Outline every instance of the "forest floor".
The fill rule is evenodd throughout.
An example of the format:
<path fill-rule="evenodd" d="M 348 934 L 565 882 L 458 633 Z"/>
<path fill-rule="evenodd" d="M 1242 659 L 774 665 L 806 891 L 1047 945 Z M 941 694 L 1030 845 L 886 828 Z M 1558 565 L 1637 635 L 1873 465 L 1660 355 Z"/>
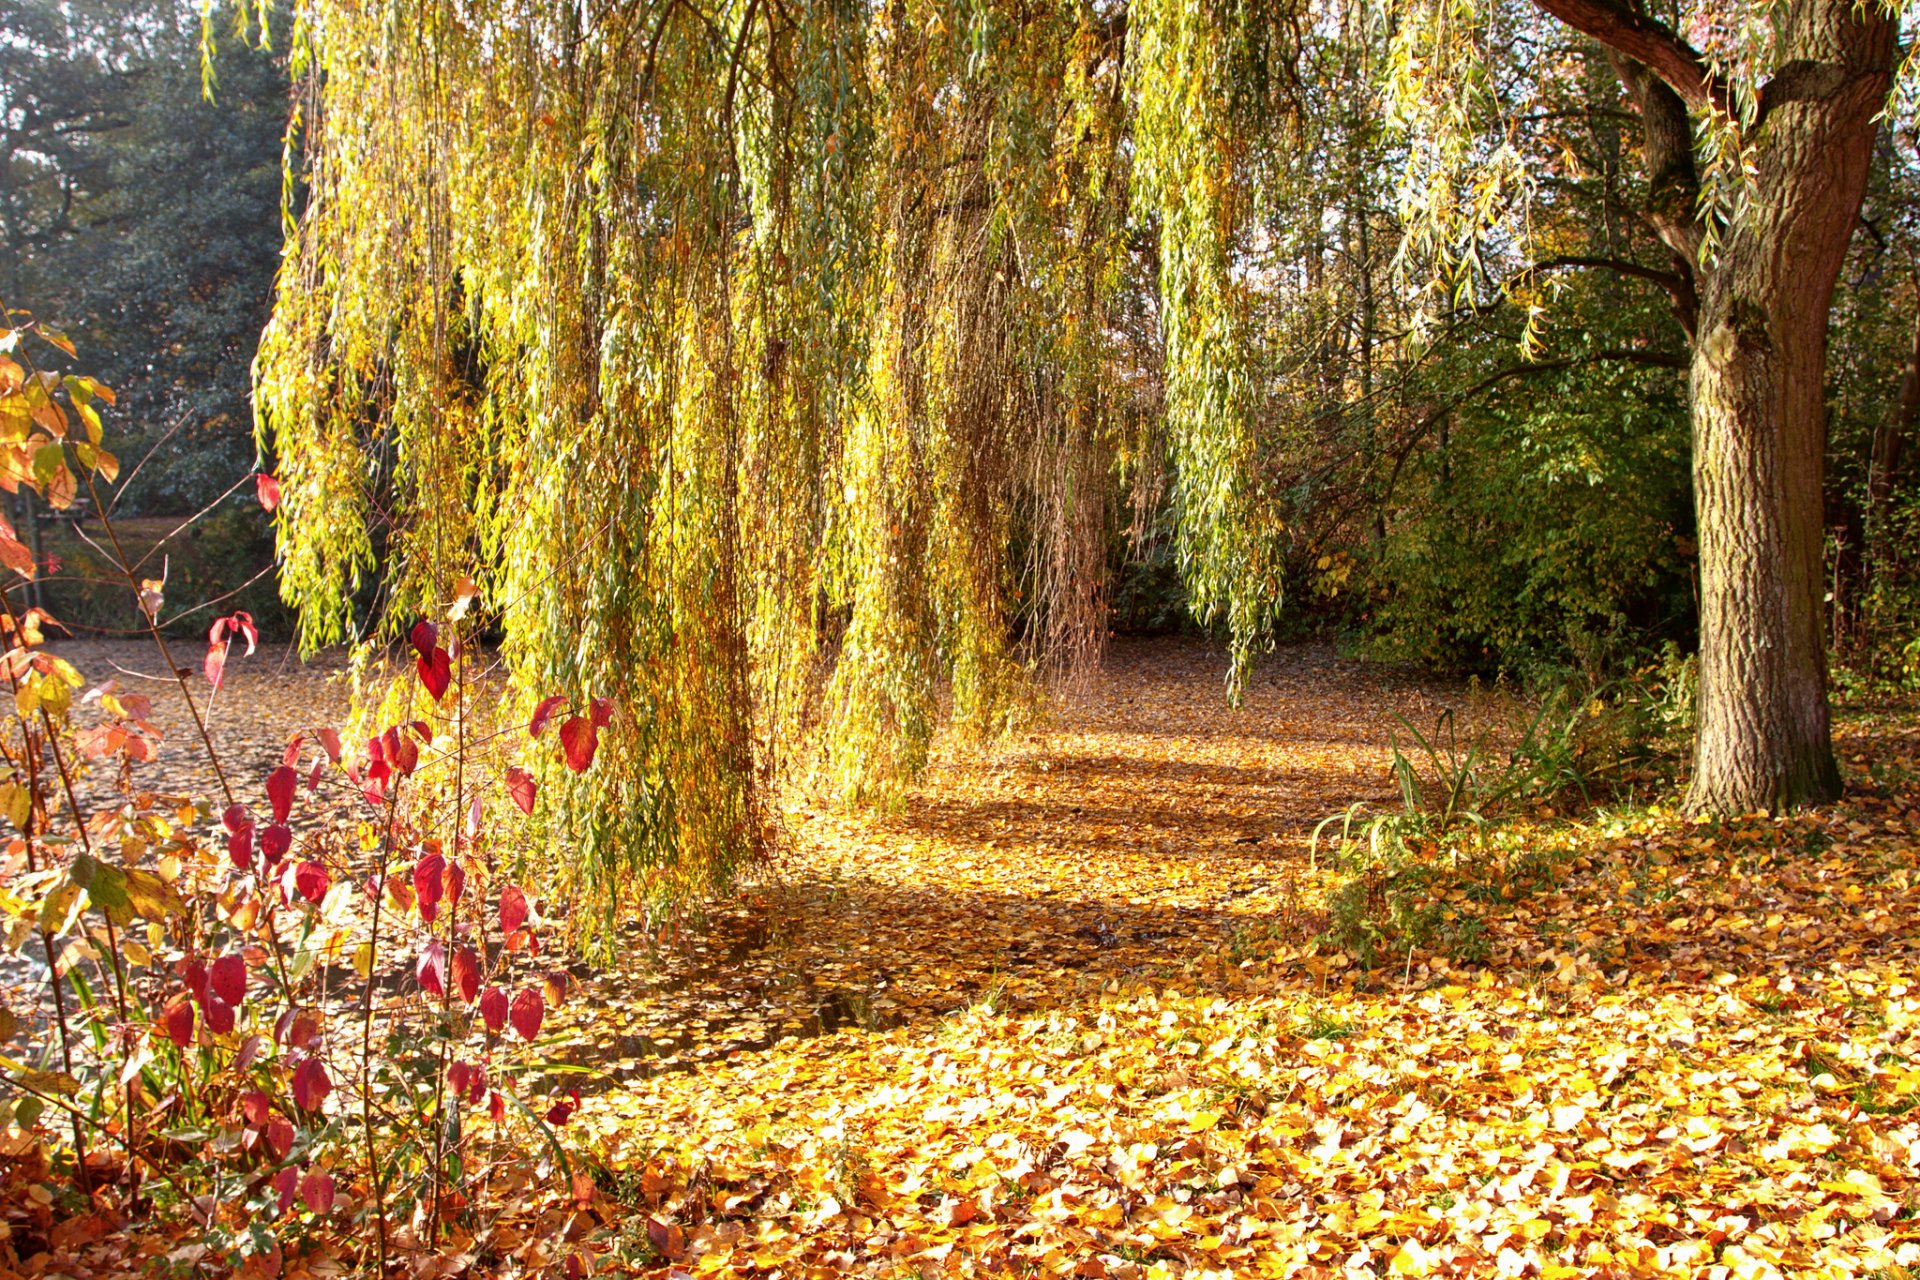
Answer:
<path fill-rule="evenodd" d="M 1849 711 L 1837 729 L 1851 790 L 1845 803 L 1804 817 L 1705 824 L 1649 809 L 1511 824 L 1472 875 L 1438 875 L 1445 934 L 1474 945 L 1416 947 L 1368 969 L 1325 940 L 1331 849 L 1309 847 L 1315 826 L 1356 801 L 1392 808 L 1389 738 L 1452 707 L 1467 727 L 1508 723 L 1512 706 L 1485 691 L 1400 676 L 1308 645 L 1266 659 L 1241 709 L 1224 705 L 1221 656 L 1196 644 L 1119 643 L 1096 687 L 1034 730 L 988 749 L 952 742 L 895 812 L 863 814 L 793 796 L 778 857 L 668 942 L 633 937 L 615 969 L 575 966 L 576 986 L 531 1048 L 556 1091 L 578 1084 L 586 1100 L 563 1131 L 575 1201 L 548 1245 L 520 1251 L 520 1268 L 582 1250 L 595 1274 L 682 1277 L 1050 1275 L 1150 1280 L 1174 1276 L 1903 1276 L 1920 1261 L 1920 721 L 1908 713 Z M 324 673 L 265 653 L 232 667 L 222 748 L 252 777 L 289 732 L 341 698 Z M 421 1275 L 489 1274 L 485 1243 L 421 1261 Z M 147 668 L 104 646 L 75 656 L 91 679 Z M 207 790 L 183 746 L 158 762 L 168 788 Z"/>
<path fill-rule="evenodd" d="M 779 864 L 642 968 L 592 977 L 549 1043 L 554 1057 L 603 1073 L 570 1134 L 596 1168 L 599 1268 L 662 1275 L 1480 1275 L 1897 1276 L 1920 1261 L 1920 954 L 1917 729 L 1911 717 L 1851 714 L 1839 728 L 1852 797 L 1816 816 L 1708 825 L 1647 811 L 1520 829 L 1513 844 L 1535 877 L 1501 895 L 1448 891 L 1444 907 L 1484 926 L 1472 962 L 1414 950 L 1369 973 L 1319 938 L 1327 848 L 1309 852 L 1314 825 L 1356 800 L 1391 802 L 1388 744 L 1397 713 L 1424 726 L 1444 704 L 1489 721 L 1507 709 L 1474 691 L 1404 680 L 1316 648 L 1286 649 L 1264 665 L 1241 710 L 1223 706 L 1221 659 L 1198 646 L 1120 645 L 1097 692 L 998 752 L 948 754 L 890 817 L 795 804 Z"/>

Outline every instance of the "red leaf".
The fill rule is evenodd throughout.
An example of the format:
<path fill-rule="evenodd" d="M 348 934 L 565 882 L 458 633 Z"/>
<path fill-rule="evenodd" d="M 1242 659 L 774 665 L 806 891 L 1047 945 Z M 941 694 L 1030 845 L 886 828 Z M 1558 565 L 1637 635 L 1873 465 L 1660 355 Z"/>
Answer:
<path fill-rule="evenodd" d="M 496 1125 L 504 1123 L 506 1114 L 505 1101 L 502 1095 L 497 1091 L 492 1091 L 489 1098 L 489 1116 Z"/>
<path fill-rule="evenodd" d="M 292 1084 L 293 1095 L 297 1105 L 306 1110 L 314 1111 L 319 1109 L 333 1088 L 324 1067 L 318 1057 L 307 1057 L 293 1073 Z"/>
<path fill-rule="evenodd" d="M 316 1170 L 308 1173 L 299 1180 L 299 1195 L 312 1212 L 323 1216 L 331 1210 L 334 1200 L 334 1184 L 330 1174 Z"/>
<path fill-rule="evenodd" d="M 498 1034 L 504 1027 L 507 1021 L 509 1009 L 508 998 L 504 990 L 498 987 L 492 987 L 479 1000 L 479 1011 L 489 1031 Z"/>
<path fill-rule="evenodd" d="M 242 956 L 231 954 L 216 959 L 211 967 L 209 983 L 210 990 L 229 1005 L 238 1005 L 244 1001 L 247 982 L 246 964 Z"/>
<path fill-rule="evenodd" d="M 276 1174 L 273 1184 L 278 1194 L 278 1204 L 279 1212 L 284 1214 L 290 1211 L 296 1196 L 299 1177 L 297 1169 L 289 1165 Z"/>
<path fill-rule="evenodd" d="M 296 1130 L 290 1122 L 282 1119 L 270 1122 L 263 1131 L 263 1136 L 272 1154 L 278 1159 L 284 1159 L 290 1154 L 296 1135 Z"/>
<path fill-rule="evenodd" d="M 247 653 L 250 657 L 256 650 L 258 641 L 258 632 L 250 613 L 243 611 L 238 611 L 229 616 L 228 620 L 235 631 L 243 635 L 247 641 Z"/>
<path fill-rule="evenodd" d="M 382 760 L 396 772 L 403 776 L 412 774 L 418 762 L 418 748 L 412 737 L 402 733 L 398 725 L 385 730 L 380 740 Z"/>
<path fill-rule="evenodd" d="M 229 834 L 235 834 L 242 830 L 253 826 L 254 820 L 248 808 L 243 804 L 237 803 L 229 806 L 223 813 L 222 822 L 225 829 Z"/>
<path fill-rule="evenodd" d="M 567 766 L 576 774 L 584 772 L 591 764 L 597 749 L 598 728 L 586 717 L 574 716 L 561 725 L 560 734 Z"/>
<path fill-rule="evenodd" d="M 290 828 L 283 823 L 277 823 L 260 832 L 259 841 L 260 852 L 269 864 L 277 863 L 291 849 L 292 839 Z"/>
<path fill-rule="evenodd" d="M 307 776 L 307 788 L 310 794 L 316 790 L 322 777 L 324 761 L 323 757 L 317 755 Z"/>
<path fill-rule="evenodd" d="M 591 701 L 590 713 L 593 724 L 596 728 L 603 727 L 610 723 L 613 711 L 613 705 L 610 699 L 603 697 L 596 697 Z"/>
<path fill-rule="evenodd" d="M 231 1032 L 235 1024 L 234 1008 L 217 995 L 210 993 L 203 1006 L 207 1028 L 212 1034 L 223 1035 Z"/>
<path fill-rule="evenodd" d="M 562 696 L 556 695 L 543 700 L 536 708 L 529 723 L 528 730 L 530 737 L 537 739 L 541 734 L 552 716 L 567 700 Z"/>
<path fill-rule="evenodd" d="M 271 1101 L 265 1093 L 257 1090 L 250 1090 L 241 1095 L 240 1104 L 247 1123 L 257 1129 L 265 1126 L 271 1118 Z"/>
<path fill-rule="evenodd" d="M 411 875 L 416 898 L 423 920 L 430 923 L 434 920 L 443 891 L 443 876 L 446 861 L 442 855 L 435 853 L 422 858 L 415 864 Z"/>
<path fill-rule="evenodd" d="M 565 1124 L 579 1105 L 580 1097 L 578 1088 L 570 1089 L 566 1097 L 556 1102 L 546 1115 L 548 1123 L 557 1126 Z"/>
<path fill-rule="evenodd" d="M 341 757 L 342 747 L 342 741 L 339 733 L 335 728 L 325 727 L 318 730 L 316 735 L 319 739 L 331 762 L 338 763 Z"/>
<path fill-rule="evenodd" d="M 167 1034 L 177 1048 L 184 1049 L 192 1042 L 195 1015 L 192 1004 L 185 995 L 176 995 L 166 1004 L 163 1015 Z"/>
<path fill-rule="evenodd" d="M 506 783 L 511 800 L 526 814 L 531 814 L 535 804 L 538 784 L 528 771 L 518 766 L 510 766 L 506 772 Z"/>
<path fill-rule="evenodd" d="M 446 1075 L 448 1085 L 456 1095 L 463 1095 L 468 1091 L 475 1068 L 469 1063 L 456 1061 L 448 1066 Z"/>
<path fill-rule="evenodd" d="M 203 670 L 206 677 L 216 689 L 221 686 L 227 651 L 226 643 L 210 642 L 203 664 Z"/>
<path fill-rule="evenodd" d="M 281 482 L 269 473 L 257 473 L 255 477 L 257 501 L 266 512 L 272 512 L 281 501 Z"/>
<path fill-rule="evenodd" d="M 294 768 L 299 764 L 301 751 L 304 740 L 304 734 L 295 734 L 289 741 L 283 752 L 282 765 L 289 768 Z"/>
<path fill-rule="evenodd" d="M 451 663 L 448 651 L 435 645 L 429 654 L 416 658 L 416 666 L 419 677 L 431 696 L 438 702 L 443 698 L 451 682 Z"/>
<path fill-rule="evenodd" d="M 196 1001 L 203 1001 L 206 995 L 209 980 L 206 968 L 198 962 L 189 960 L 181 963 L 178 970 L 188 991 Z"/>
<path fill-rule="evenodd" d="M 298 785 L 298 776 L 295 769 L 286 764 L 282 764 L 271 772 L 267 778 L 266 789 L 275 823 L 287 822 Z"/>
<path fill-rule="evenodd" d="M 228 851 L 231 862 L 238 869 L 243 871 L 250 868 L 253 856 L 253 827 L 247 826 L 229 835 L 228 842 Z"/>
<path fill-rule="evenodd" d="M 508 884 L 501 889 L 499 901 L 499 921 L 503 933 L 512 933 L 524 923 L 528 916 L 528 905 L 524 891 L 514 884 Z"/>
<path fill-rule="evenodd" d="M 457 860 L 448 863 L 443 876 L 443 882 L 445 890 L 445 899 L 450 909 L 456 907 L 463 893 L 466 877 L 463 864 Z"/>
<path fill-rule="evenodd" d="M 454 953 L 452 964 L 452 975 L 455 988 L 463 1002 L 471 1003 L 477 995 L 481 976 L 478 956 L 472 947 L 462 946 Z"/>
<path fill-rule="evenodd" d="M 299 893 L 311 902 L 318 903 L 324 899 L 330 887 L 330 874 L 322 864 L 316 861 L 309 860 L 301 862 L 295 874 L 295 884 Z"/>
<path fill-rule="evenodd" d="M 416 977 L 421 987 L 430 994 L 438 996 L 445 992 L 444 979 L 446 963 L 445 946 L 438 938 L 429 940 L 423 949 L 416 965 Z"/>
<path fill-rule="evenodd" d="M 510 1016 L 515 1030 L 525 1039 L 531 1041 L 538 1035 L 544 1016 L 545 1008 L 543 997 L 538 990 L 530 987 L 523 990 L 513 999 Z"/>
<path fill-rule="evenodd" d="M 436 624 L 424 618 L 415 623 L 409 633 L 409 642 L 419 657 L 426 658 L 436 645 L 438 632 Z"/>

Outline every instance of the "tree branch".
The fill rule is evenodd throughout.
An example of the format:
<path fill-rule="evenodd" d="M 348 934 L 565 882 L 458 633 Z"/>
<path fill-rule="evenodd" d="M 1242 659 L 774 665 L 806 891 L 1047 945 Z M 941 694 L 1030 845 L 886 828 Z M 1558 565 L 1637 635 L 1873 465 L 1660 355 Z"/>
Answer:
<path fill-rule="evenodd" d="M 1730 113 L 1728 89 L 1710 74 L 1701 54 L 1662 23 L 1615 0 L 1533 0 L 1537 8 L 1613 50 L 1644 65 L 1669 86 L 1692 108 Z"/>

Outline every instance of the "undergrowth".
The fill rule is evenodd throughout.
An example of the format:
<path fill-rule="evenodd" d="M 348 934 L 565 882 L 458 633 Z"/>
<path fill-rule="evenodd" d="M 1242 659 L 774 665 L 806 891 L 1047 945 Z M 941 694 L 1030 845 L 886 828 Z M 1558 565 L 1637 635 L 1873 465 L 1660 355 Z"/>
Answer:
<path fill-rule="evenodd" d="M 412 669 L 395 718 L 358 744 L 324 723 L 297 732 L 264 778 L 239 777 L 215 749 L 207 721 L 229 663 L 255 650 L 255 622 L 243 611 L 215 619 L 196 667 L 179 662 L 170 637 L 184 611 L 129 558 L 106 501 L 120 464 L 102 444 L 101 412 L 115 397 L 97 380 L 41 367 L 75 351 L 58 330 L 0 308 L 0 484 L 60 511 L 85 497 L 98 529 L 89 549 L 120 575 L 124 611 L 150 638 L 190 713 L 186 726 L 159 725 L 151 698 L 111 680 L 95 685 L 45 646 L 60 620 L 15 599 L 40 568 L 2 519 L 0 556 L 14 587 L 0 596 L 0 671 L 13 698 L 0 730 L 0 817 L 6 824 L 0 918 L 15 970 L 36 975 L 0 1008 L 0 1136 L 8 1155 L 0 1195 L 35 1197 L 0 1251 L 28 1257 L 65 1231 L 137 1223 L 131 1262 L 178 1273 L 276 1275 L 296 1256 L 379 1275 L 448 1253 L 587 1268 L 575 1242 L 582 1188 L 562 1136 L 579 1094 L 538 1087 L 520 1044 L 537 1045 L 547 1011 L 566 996 L 567 976 L 541 959 L 556 904 L 541 901 L 508 873 L 524 861 L 542 768 L 586 772 L 614 709 L 603 699 L 550 696 L 528 721 L 496 727 L 479 702 L 471 589 L 463 584 L 440 619 L 412 621 Z M 205 755 L 219 786 L 212 798 L 157 794 L 139 779 L 169 733 Z M 264 473 L 252 481 L 262 508 L 276 506 L 280 482 Z"/>
<path fill-rule="evenodd" d="M 1331 877 L 1324 883 L 1324 940 L 1369 968 L 1432 949 L 1466 964 L 1486 959 L 1484 911 L 1552 885 L 1566 843 L 1536 824 L 1517 829 L 1513 819 L 1526 814 L 1552 820 L 1564 810 L 1588 810 L 1601 801 L 1632 803 L 1670 791 L 1692 716 L 1693 662 L 1670 647 L 1662 659 L 1627 678 L 1597 687 L 1562 682 L 1504 724 L 1463 732 L 1451 707 L 1440 712 L 1429 731 L 1396 716 L 1410 742 L 1391 737 L 1391 770 L 1398 792 L 1398 811 L 1377 813 L 1361 802 L 1320 822 L 1310 844 L 1316 863 L 1324 836 L 1332 836 Z"/>

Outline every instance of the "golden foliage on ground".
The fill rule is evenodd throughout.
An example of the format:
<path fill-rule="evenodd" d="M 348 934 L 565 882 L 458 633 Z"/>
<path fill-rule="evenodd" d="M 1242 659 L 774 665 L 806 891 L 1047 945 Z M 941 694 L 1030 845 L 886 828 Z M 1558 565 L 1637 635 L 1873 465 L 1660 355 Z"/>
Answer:
<path fill-rule="evenodd" d="M 1916 851 L 1905 786 L 1861 783 L 1851 803 L 1815 817 L 1706 826 L 1659 814 L 1531 833 L 1552 873 L 1510 902 L 1458 893 L 1446 908 L 1482 921 L 1484 964 L 1419 953 L 1370 973 L 1314 941 L 1304 835 L 1315 819 L 1362 794 L 1384 795 L 1386 718 L 1434 696 L 1313 653 L 1284 654 L 1241 713 L 1218 706 L 1215 668 L 1195 652 L 1122 654 L 1102 699 L 1064 716 L 1050 737 L 988 760 L 944 763 L 897 817 L 862 819 L 798 810 L 786 877 L 719 923 L 739 945 L 665 981 L 631 1012 L 658 1025 L 700 1020 L 679 1059 L 590 1100 L 576 1121 L 604 1163 L 602 1265 L 690 1275 L 1536 1275 L 1855 1275 L 1919 1263 L 1920 997 L 1913 983 Z M 1888 727 L 1855 726 L 1845 747 L 1884 777 L 1910 777 L 1914 740 Z"/>

